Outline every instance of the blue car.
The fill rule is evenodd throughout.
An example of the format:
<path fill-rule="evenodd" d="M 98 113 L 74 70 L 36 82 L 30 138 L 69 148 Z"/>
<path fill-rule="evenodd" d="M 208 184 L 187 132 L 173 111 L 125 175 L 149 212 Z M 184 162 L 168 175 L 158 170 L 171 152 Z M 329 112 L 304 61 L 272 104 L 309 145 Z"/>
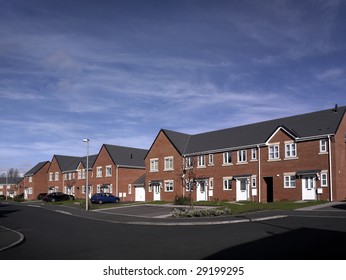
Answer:
<path fill-rule="evenodd" d="M 92 194 L 91 201 L 92 203 L 96 203 L 100 204 L 105 203 L 115 203 L 120 202 L 120 198 L 115 196 L 110 193 L 97 193 L 93 195 Z"/>

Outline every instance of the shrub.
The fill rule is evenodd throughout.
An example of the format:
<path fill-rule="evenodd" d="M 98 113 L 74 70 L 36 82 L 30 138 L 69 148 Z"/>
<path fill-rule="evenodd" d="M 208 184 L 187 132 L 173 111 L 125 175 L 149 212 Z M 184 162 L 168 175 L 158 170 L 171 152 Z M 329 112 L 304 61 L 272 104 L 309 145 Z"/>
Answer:
<path fill-rule="evenodd" d="M 190 205 L 191 203 L 191 198 L 188 196 L 182 196 L 176 195 L 174 200 L 174 204 L 177 205 Z"/>
<path fill-rule="evenodd" d="M 205 217 L 216 216 L 231 215 L 231 210 L 228 208 L 222 208 L 224 209 L 217 208 L 213 208 L 203 209 L 199 208 L 191 209 L 176 209 L 178 208 L 174 209 L 172 213 L 171 213 L 173 217 Z"/>
<path fill-rule="evenodd" d="M 85 210 L 86 206 L 86 201 L 87 200 L 83 199 L 79 202 L 81 208 L 84 208 Z M 88 204 L 89 210 L 95 209 L 98 207 L 94 207 L 96 206 L 92 204 L 90 200 L 89 200 Z"/>

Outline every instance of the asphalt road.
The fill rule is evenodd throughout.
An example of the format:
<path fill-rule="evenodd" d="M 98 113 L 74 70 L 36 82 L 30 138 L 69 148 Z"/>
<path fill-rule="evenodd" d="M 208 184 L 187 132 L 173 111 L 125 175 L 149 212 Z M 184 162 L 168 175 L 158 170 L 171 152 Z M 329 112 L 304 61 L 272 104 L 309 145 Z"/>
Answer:
<path fill-rule="evenodd" d="M 134 259 L 156 259 L 160 260 L 171 259 L 233 259 L 237 260 L 244 259 L 250 260 L 257 259 L 345 259 L 346 245 L 346 209 L 342 208 L 316 212 L 290 211 L 285 218 L 253 222 L 218 225 L 179 226 L 145 225 L 114 223 L 107 221 L 88 219 L 41 208 L 15 204 L 7 205 L 0 204 L 0 225 L 22 233 L 25 237 L 24 243 L 0 253 L 0 259 L 15 260 L 21 259 L 28 260 L 113 259 L 129 260 Z"/>

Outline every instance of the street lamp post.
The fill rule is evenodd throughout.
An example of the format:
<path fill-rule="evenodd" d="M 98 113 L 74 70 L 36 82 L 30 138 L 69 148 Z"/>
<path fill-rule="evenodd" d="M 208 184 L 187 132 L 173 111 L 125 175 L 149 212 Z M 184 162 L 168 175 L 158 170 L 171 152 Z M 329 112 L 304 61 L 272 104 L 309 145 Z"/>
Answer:
<path fill-rule="evenodd" d="M 85 191 L 86 195 L 86 211 L 88 211 L 89 205 L 88 206 L 89 198 L 89 184 L 88 179 L 89 163 L 89 159 L 88 161 L 89 153 L 89 141 L 91 140 L 87 139 L 83 139 L 83 142 L 87 143 L 87 149 L 86 166 L 86 187 Z"/>
<path fill-rule="evenodd" d="M 7 202 L 8 188 L 8 172 L 5 172 L 6 176 L 6 186 L 5 190 L 6 200 Z"/>

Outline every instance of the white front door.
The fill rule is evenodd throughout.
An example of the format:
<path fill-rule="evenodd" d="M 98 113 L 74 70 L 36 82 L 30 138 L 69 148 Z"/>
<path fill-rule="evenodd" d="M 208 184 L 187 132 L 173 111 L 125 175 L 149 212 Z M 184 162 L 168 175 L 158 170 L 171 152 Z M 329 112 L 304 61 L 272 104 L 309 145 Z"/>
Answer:
<path fill-rule="evenodd" d="M 249 186 L 248 179 L 246 178 L 240 178 L 236 180 L 236 200 L 239 201 L 244 201 L 249 199 Z"/>
<path fill-rule="evenodd" d="M 28 199 L 29 190 L 30 189 L 26 188 L 24 190 L 24 199 L 28 200 L 26 199 Z"/>
<path fill-rule="evenodd" d="M 303 176 L 302 179 L 302 200 L 316 200 L 316 177 L 314 176 Z"/>
<path fill-rule="evenodd" d="M 157 185 L 155 185 L 153 186 L 154 192 L 154 198 L 153 196 L 154 201 L 158 201 L 161 200 L 160 193 L 161 188 L 161 184 Z"/>
<path fill-rule="evenodd" d="M 135 187 L 135 201 L 145 201 L 145 191 L 144 187 Z"/>
<path fill-rule="evenodd" d="M 199 181 L 198 183 L 197 181 L 196 197 L 197 195 L 196 200 L 199 201 L 207 201 L 207 185 L 205 181 Z"/>

